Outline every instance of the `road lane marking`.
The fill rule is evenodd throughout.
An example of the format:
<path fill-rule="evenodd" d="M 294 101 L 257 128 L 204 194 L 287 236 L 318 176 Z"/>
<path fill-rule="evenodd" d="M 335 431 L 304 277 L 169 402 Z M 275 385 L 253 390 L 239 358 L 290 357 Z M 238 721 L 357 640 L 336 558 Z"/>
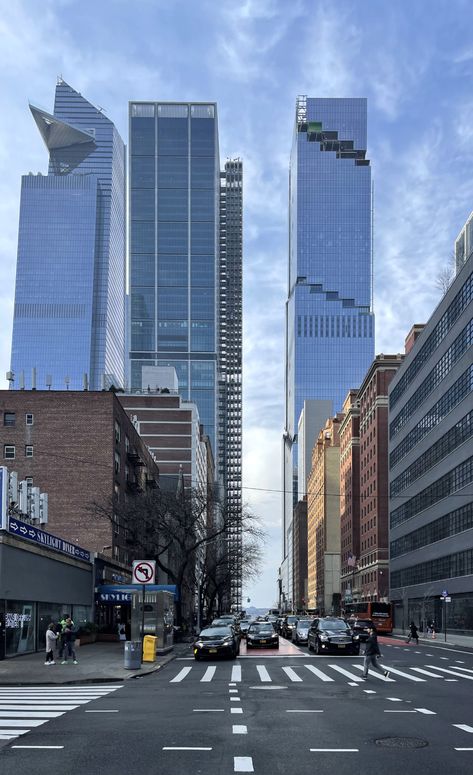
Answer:
<path fill-rule="evenodd" d="M 47 749 L 45 750 L 54 749 L 62 749 L 65 747 L 62 745 L 13 745 L 10 747 L 17 749 Z"/>
<path fill-rule="evenodd" d="M 109 709 L 107 710 L 85 710 L 85 713 L 118 713 L 119 711 L 120 710 Z"/>
<path fill-rule="evenodd" d="M 458 664 L 465 664 L 464 661 L 456 660 L 455 659 L 455 663 Z"/>
<path fill-rule="evenodd" d="M 455 670 L 458 670 L 462 672 L 473 673 L 473 670 L 466 668 L 458 667 L 454 667 Z"/>
<path fill-rule="evenodd" d="M 180 671 L 174 678 L 170 680 L 170 683 L 182 681 L 190 672 L 192 669 L 192 667 L 185 667 L 180 670 Z"/>
<path fill-rule="evenodd" d="M 465 724 L 453 724 L 453 726 L 461 730 L 469 733 L 473 733 L 473 727 Z"/>
<path fill-rule="evenodd" d="M 325 711 L 321 710 L 316 710 L 304 709 L 300 710 L 294 709 L 292 710 L 286 710 L 287 713 L 322 713 Z"/>
<path fill-rule="evenodd" d="M 329 667 L 342 674 L 349 678 L 357 683 L 362 681 L 363 679 L 358 676 L 357 676 L 341 667 L 337 666 L 339 665 L 330 664 Z"/>
<path fill-rule="evenodd" d="M 359 749 L 355 748 L 310 748 L 309 751 L 312 752 L 359 752 Z"/>
<path fill-rule="evenodd" d="M 282 669 L 286 674 L 292 682 L 300 682 L 303 680 L 302 679 L 292 668 L 288 667 L 283 667 Z"/>
<path fill-rule="evenodd" d="M 384 710 L 385 713 L 416 713 L 416 711 L 414 710 L 408 710 L 400 709 L 398 710 Z"/>
<path fill-rule="evenodd" d="M 324 682 L 332 682 L 335 680 L 331 677 L 330 677 L 317 668 L 312 665 L 304 665 L 305 668 L 314 674 Z"/>
<path fill-rule="evenodd" d="M 386 700 L 393 702 L 402 702 L 402 699 L 393 697 L 387 697 Z"/>
<path fill-rule="evenodd" d="M 234 693 L 238 693 L 238 689 L 229 689 L 229 693 L 231 694 Z"/>
<path fill-rule="evenodd" d="M 439 679 L 443 679 L 443 676 L 437 674 L 426 670 L 421 668 L 413 667 L 412 666 L 411 670 L 422 674 L 431 677 Z"/>
<path fill-rule="evenodd" d="M 0 735 L 1 739 L 10 739 L 13 737 L 22 736 L 20 735 L 26 734 L 32 730 L 28 729 L 4 729 L 4 728 L 0 730 Z"/>
<path fill-rule="evenodd" d="M 243 725 L 232 725 L 232 733 L 235 734 L 247 734 L 247 726 Z"/>
<path fill-rule="evenodd" d="M 168 746 L 161 749 L 164 751 L 174 751 L 172 750 L 179 751 L 210 751 L 213 749 L 210 747 L 183 747 L 185 746 L 177 747 L 172 747 Z"/>
<path fill-rule="evenodd" d="M 201 713 L 210 712 L 224 712 L 224 709 L 193 709 L 193 712 L 203 712 Z"/>
<path fill-rule="evenodd" d="M 446 657 L 440 657 L 440 659 L 444 660 L 448 660 L 448 658 Z"/>
<path fill-rule="evenodd" d="M 76 705 L 42 705 L 44 704 L 39 705 L 35 703 L 31 706 L 36 710 L 53 711 L 67 711 L 76 709 L 80 706 Z M 24 710 L 31 705 L 31 702 L 27 704 L 23 703 L 18 703 L 0 704 L 0 710 Z"/>
<path fill-rule="evenodd" d="M 444 668 L 439 667 L 435 667 L 431 665 L 427 665 L 427 667 L 429 667 L 444 673 L 455 676 L 460 677 L 467 680 L 473 680 L 473 676 L 467 675 L 461 673 L 456 670 L 451 670 Z"/>
<path fill-rule="evenodd" d="M 60 699 L 52 699 L 53 704 L 63 708 L 68 708 L 71 701 L 73 701 L 74 705 L 73 709 L 81 705 L 89 704 L 92 700 L 99 699 L 94 697 L 87 699 L 75 699 L 67 701 Z M 36 706 L 36 698 L 26 695 L 21 698 L 4 698 L 0 697 L 0 702 L 4 703 L 6 702 L 15 704 L 19 706 L 29 706 L 33 701 Z M 41 698 L 40 703 L 43 704 L 48 701 L 42 698 Z"/>
<path fill-rule="evenodd" d="M 473 748 L 454 748 L 455 751 L 473 751 Z"/>
<path fill-rule="evenodd" d="M 415 710 L 419 713 L 426 715 L 436 715 L 436 712 L 434 712 L 425 708 L 415 708 Z"/>
<path fill-rule="evenodd" d="M 240 707 L 231 707 L 230 709 L 230 713 L 233 714 L 243 714 L 243 709 Z"/>
<path fill-rule="evenodd" d="M 388 667 L 390 668 L 385 668 L 389 671 L 387 672 L 393 673 L 402 677 L 404 677 L 414 682 L 425 682 L 425 679 L 414 676 L 411 675 L 399 670 L 392 667 Z"/>
<path fill-rule="evenodd" d="M 458 679 L 445 679 L 445 682 L 458 682 Z"/>
<path fill-rule="evenodd" d="M 241 671 L 241 667 L 240 665 L 236 665 L 232 667 L 231 680 L 233 682 L 241 682 L 242 678 Z"/>
<path fill-rule="evenodd" d="M 239 697 L 230 697 L 230 701 L 233 702 L 241 702 L 241 698 Z"/>
<path fill-rule="evenodd" d="M 272 680 L 266 668 L 267 667 L 265 667 L 261 665 L 257 665 L 256 668 L 259 674 L 261 682 L 271 682 Z"/>
<path fill-rule="evenodd" d="M 374 677 L 385 682 L 395 682 L 394 680 L 379 673 L 369 670 L 369 675 Z M 353 665 L 351 666 L 361 671 L 365 670 L 364 669 L 363 666 L 359 665 Z"/>
<path fill-rule="evenodd" d="M 365 692 L 363 693 L 372 694 L 376 694 L 376 691 L 372 690 L 365 690 L 367 689 L 363 690 Z"/>
<path fill-rule="evenodd" d="M 252 761 L 252 757 L 244 757 L 238 756 L 240 757 L 234 757 L 234 772 L 254 772 L 253 762 Z"/>
<path fill-rule="evenodd" d="M 3 723 L 2 719 L 20 718 L 24 719 L 37 718 L 41 719 L 56 718 L 64 715 L 64 711 L 60 712 L 46 711 L 36 711 L 33 709 L 30 711 L 0 711 L 0 724 Z"/>
<path fill-rule="evenodd" d="M 16 726 L 24 728 L 26 725 L 30 727 L 36 727 L 48 722 L 46 719 L 37 720 L 33 719 L 24 720 L 15 720 L 10 718 L 0 722 L 0 731 L 5 732 L 1 728 L 7 726 L 14 727 Z"/>
<path fill-rule="evenodd" d="M 202 678 L 201 677 L 201 682 L 210 682 L 213 678 L 214 675 L 216 671 L 216 666 L 209 666 L 206 670 Z"/>

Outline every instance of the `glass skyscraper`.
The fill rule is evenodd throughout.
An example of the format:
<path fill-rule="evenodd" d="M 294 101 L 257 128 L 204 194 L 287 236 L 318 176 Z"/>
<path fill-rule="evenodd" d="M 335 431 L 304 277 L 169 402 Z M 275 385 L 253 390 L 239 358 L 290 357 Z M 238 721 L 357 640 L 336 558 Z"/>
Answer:
<path fill-rule="evenodd" d="M 290 595 L 291 582 L 284 563 L 290 552 L 288 536 L 297 489 L 297 427 L 304 400 L 316 399 L 333 401 L 334 412 L 340 411 L 348 390 L 360 385 L 374 356 L 374 316 L 372 310 L 372 246 L 371 167 L 366 155 L 367 141 L 367 103 L 365 98 L 332 99 L 299 97 L 296 104 L 296 116 L 290 164 L 289 189 L 289 263 L 286 313 L 285 428 L 283 442 L 283 586 Z"/>
<path fill-rule="evenodd" d="M 49 175 L 24 175 L 22 180 L 11 367 L 14 377 L 13 387 L 31 387 L 59 389 L 83 389 L 85 375 L 89 389 L 123 385 L 125 368 L 125 229 L 126 161 L 124 144 L 112 121 L 60 78 L 56 87 L 53 115 L 31 104 L 30 109 L 49 153 Z M 36 385 L 31 384 L 33 368 L 36 375 Z"/>

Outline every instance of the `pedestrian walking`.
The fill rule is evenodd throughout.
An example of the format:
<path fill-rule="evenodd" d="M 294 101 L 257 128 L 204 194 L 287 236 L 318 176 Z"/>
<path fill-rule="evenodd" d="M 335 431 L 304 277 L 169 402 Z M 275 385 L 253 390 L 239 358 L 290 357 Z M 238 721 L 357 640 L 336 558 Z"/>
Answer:
<path fill-rule="evenodd" d="M 50 623 L 46 632 L 46 658 L 45 665 L 55 665 L 54 656 L 54 649 L 58 636 L 58 635 L 55 631 L 55 627 L 54 623 Z"/>
<path fill-rule="evenodd" d="M 413 621 L 411 621 L 410 626 L 410 630 L 408 640 L 407 638 L 407 643 L 410 643 L 411 640 L 415 640 L 417 646 L 418 645 L 419 645 L 418 633 L 418 629 Z"/>
<path fill-rule="evenodd" d="M 61 664 L 67 664 L 68 657 L 72 657 L 73 664 L 79 664 L 76 658 L 76 654 L 74 649 L 75 635 L 73 631 L 72 626 L 67 626 L 63 634 L 64 646 L 64 650 L 63 659 Z"/>
<path fill-rule="evenodd" d="M 363 678 L 366 681 L 368 677 L 368 671 L 370 667 L 382 673 L 387 678 L 390 674 L 388 670 L 380 664 L 378 660 L 381 656 L 381 655 L 377 639 L 377 635 L 374 627 L 369 627 L 368 632 L 369 636 L 365 644 Z"/>

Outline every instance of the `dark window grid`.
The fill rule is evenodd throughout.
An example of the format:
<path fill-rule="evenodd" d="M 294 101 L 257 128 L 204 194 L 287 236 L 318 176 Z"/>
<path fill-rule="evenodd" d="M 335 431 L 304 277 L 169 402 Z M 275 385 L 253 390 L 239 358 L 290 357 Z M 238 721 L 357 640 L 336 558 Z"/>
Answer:
<path fill-rule="evenodd" d="M 390 525 L 391 529 L 403 523 L 422 511 L 458 491 L 469 484 L 473 483 L 473 457 L 470 457 L 432 484 L 414 496 L 401 506 L 393 511 L 390 516 Z"/>
<path fill-rule="evenodd" d="M 399 476 L 393 480 L 390 486 L 390 496 L 394 497 L 411 484 L 466 441 L 472 437 L 473 433 L 473 411 L 471 411 L 460 420 L 451 428 L 427 450 Z"/>
<path fill-rule="evenodd" d="M 390 467 L 392 468 L 427 434 L 440 423 L 442 419 L 466 397 L 469 393 L 473 391 L 473 365 L 468 368 L 442 397 L 419 422 L 394 450 L 390 453 Z"/>
<path fill-rule="evenodd" d="M 390 409 L 392 409 L 430 356 L 443 340 L 473 298 L 473 272 L 468 278 L 432 331 L 426 341 L 393 390 L 390 396 Z"/>
<path fill-rule="evenodd" d="M 422 527 L 395 540 L 390 543 L 390 554 L 391 558 L 410 552 L 473 528 L 473 501 L 445 515 Z"/>
<path fill-rule="evenodd" d="M 410 417 L 414 412 L 423 402 L 427 397 L 452 369 L 455 364 L 469 348 L 473 342 L 473 318 L 458 336 L 416 391 L 407 402 L 394 420 L 390 424 L 390 438 L 392 439 L 407 422 Z"/>
<path fill-rule="evenodd" d="M 391 588 L 396 588 L 435 581 L 439 580 L 460 577 L 473 574 L 473 549 L 467 549 L 467 550 L 436 559 L 425 562 L 397 571 L 391 573 Z"/>

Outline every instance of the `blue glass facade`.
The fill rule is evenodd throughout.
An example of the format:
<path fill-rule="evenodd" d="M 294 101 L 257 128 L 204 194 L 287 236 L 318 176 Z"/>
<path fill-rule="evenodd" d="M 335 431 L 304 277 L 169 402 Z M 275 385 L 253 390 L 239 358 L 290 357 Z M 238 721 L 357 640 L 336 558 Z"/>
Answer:
<path fill-rule="evenodd" d="M 340 411 L 348 390 L 360 385 L 374 357 L 374 316 L 372 311 L 371 168 L 366 156 L 367 138 L 367 104 L 364 98 L 328 99 L 298 97 L 290 167 L 289 253 L 288 296 L 286 307 L 286 426 L 284 435 L 283 472 L 285 494 L 283 510 L 284 558 L 287 554 L 287 529 L 292 519 L 293 492 L 297 492 L 297 444 L 295 438 L 299 416 L 305 399 L 332 400 L 335 411 Z"/>
<path fill-rule="evenodd" d="M 37 388 L 43 388 L 51 382 L 52 389 L 64 389 L 66 380 L 70 389 L 81 389 L 86 373 L 90 389 L 100 389 L 103 384 L 124 385 L 125 283 L 125 147 L 113 123 L 65 82 L 60 79 L 56 88 L 54 114 L 49 114 L 31 105 L 31 111 L 50 154 L 48 175 L 26 175 L 22 180 L 11 368 L 15 375 L 15 388 L 20 385 L 20 375 L 24 373 L 25 387 L 29 388 L 32 369 L 36 368 Z"/>
<path fill-rule="evenodd" d="M 218 216 L 220 175 L 216 108 L 215 104 L 153 103 L 130 103 L 130 380 L 132 390 L 142 389 L 142 365 L 175 366 L 178 375 L 180 395 L 196 402 L 200 418 L 216 452 L 217 342 L 217 300 Z"/>

